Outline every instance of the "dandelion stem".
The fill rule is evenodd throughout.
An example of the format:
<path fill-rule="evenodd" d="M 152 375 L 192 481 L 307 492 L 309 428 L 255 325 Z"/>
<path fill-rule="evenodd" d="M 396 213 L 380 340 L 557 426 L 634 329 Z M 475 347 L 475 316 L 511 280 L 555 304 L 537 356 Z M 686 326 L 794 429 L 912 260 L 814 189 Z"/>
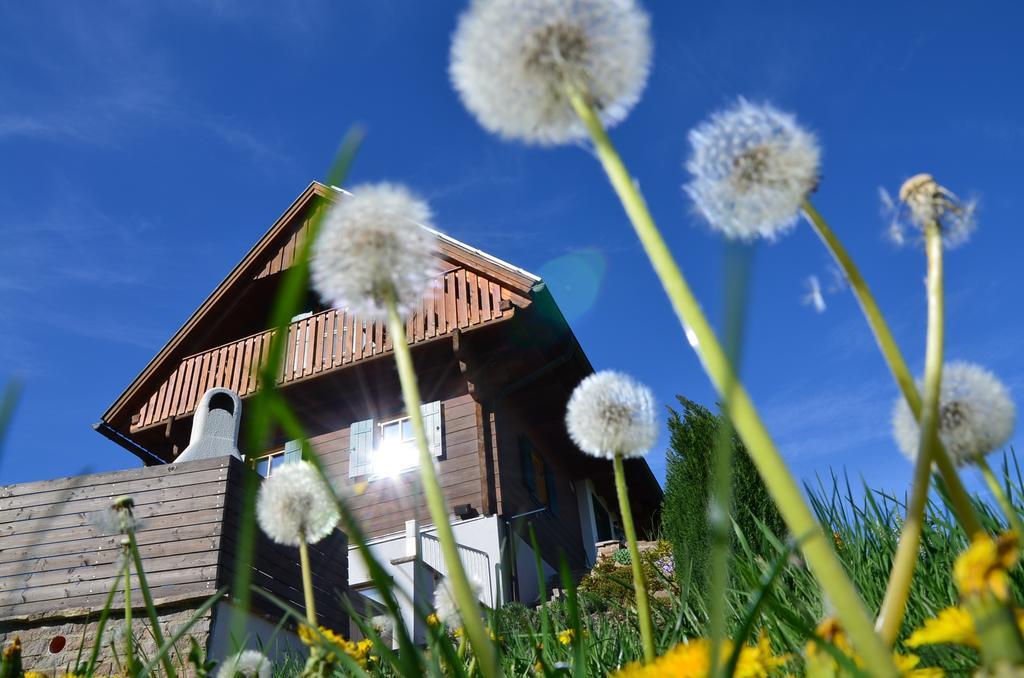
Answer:
<path fill-rule="evenodd" d="M 938 435 L 940 396 L 944 348 L 944 322 L 942 240 L 938 224 L 932 223 L 925 229 L 928 265 L 927 286 L 928 324 L 926 343 L 924 391 L 919 419 L 920 427 L 920 441 L 915 467 L 911 501 L 907 508 L 906 517 L 878 622 L 879 631 L 886 642 L 891 645 L 895 643 L 901 627 L 917 560 L 929 479 L 929 472 L 939 441 Z"/>
<path fill-rule="evenodd" d="M 863 603 L 806 503 L 797 484 L 785 465 L 745 388 L 735 378 L 733 368 L 663 239 L 642 196 L 615 149 L 590 101 L 583 93 L 572 91 L 569 95 L 574 109 L 588 130 L 599 159 L 662 283 L 690 343 L 719 394 L 724 396 L 731 389 L 729 414 L 790 530 L 801 541 L 803 553 L 822 587 L 835 607 L 843 624 L 866 663 L 882 675 L 896 676 L 897 671 L 890 654 L 873 628 Z"/>
<path fill-rule="evenodd" d="M 306 541 L 305 534 L 300 534 L 299 547 L 301 571 L 306 612 L 306 618 L 312 629 L 317 629 L 317 620 L 313 587 L 311 566 L 309 558 L 308 545 Z"/>
<path fill-rule="evenodd" d="M 812 226 L 847 278 L 883 356 L 911 411 L 918 420 L 921 415 L 921 397 L 906 362 L 870 289 L 851 257 L 827 223 L 809 201 L 805 201 L 803 209 Z M 982 527 L 970 498 L 946 450 L 940 441 L 933 459 L 946 486 L 953 509 L 961 526 L 969 537 L 981 531 Z"/>
<path fill-rule="evenodd" d="M 141 557 L 133 529 L 129 529 L 127 534 L 129 542 L 129 547 L 138 580 L 153 634 L 153 638 L 158 648 L 164 645 L 164 640 L 156 610 L 144 571 Z M 167 652 L 160 656 L 161 663 L 168 677 L 175 678 L 176 674 Z"/>
<path fill-rule="evenodd" d="M 128 539 L 124 537 L 122 542 L 124 565 L 124 601 L 125 645 L 126 663 L 130 670 L 134 670 L 134 660 L 132 618 L 131 585 L 131 559 L 128 552 Z"/>
<path fill-rule="evenodd" d="M 980 469 L 985 480 L 990 490 L 997 500 L 1006 516 L 1009 527 L 1019 535 L 1024 535 L 1024 526 L 1021 521 L 1020 517 L 1010 498 L 1006 493 L 1003 485 L 1001 484 L 990 466 L 984 456 L 980 456 L 974 461 Z"/>
<path fill-rule="evenodd" d="M 622 523 L 629 551 L 640 631 L 645 663 L 653 662 L 656 657 L 654 638 L 646 581 L 641 560 L 626 484 L 623 457 L 617 454 L 613 459 L 613 463 L 616 488 Z"/>
<path fill-rule="evenodd" d="M 90 654 L 85 673 L 86 676 L 92 676 L 97 663 L 105 629 L 114 598 L 119 588 L 121 578 L 125 573 L 122 571 L 117 573 L 99 616 L 93 644 Z"/>
<path fill-rule="evenodd" d="M 448 572 L 448 578 L 461 615 L 461 620 L 475 654 L 479 659 L 480 671 L 489 678 L 501 675 L 495 650 L 484 628 L 478 603 L 469 583 L 457 547 L 445 504 L 445 499 L 434 466 L 434 459 L 428 447 L 421 409 L 421 401 L 411 354 L 406 339 L 403 320 L 398 310 L 396 298 L 393 291 L 388 291 L 384 297 L 388 313 L 388 328 L 394 350 L 398 373 L 404 400 L 419 450 L 419 464 L 424 492 L 429 510 L 435 526 Z"/>

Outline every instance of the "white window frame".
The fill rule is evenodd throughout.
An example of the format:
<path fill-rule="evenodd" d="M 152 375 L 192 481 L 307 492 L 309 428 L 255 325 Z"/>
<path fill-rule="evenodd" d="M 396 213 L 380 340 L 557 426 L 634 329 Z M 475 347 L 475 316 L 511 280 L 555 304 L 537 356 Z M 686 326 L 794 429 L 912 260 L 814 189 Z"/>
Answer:
<path fill-rule="evenodd" d="M 418 467 L 418 453 L 414 433 L 407 439 L 402 438 L 402 431 L 406 422 L 411 426 L 411 418 L 406 415 L 388 419 L 377 423 L 374 440 L 375 444 L 373 448 L 370 479 L 396 477 L 407 472 L 414 470 Z M 384 432 L 387 427 L 398 424 L 399 436 L 395 451 L 408 456 L 404 464 L 395 465 L 386 455 L 391 451 L 386 449 Z"/>
<path fill-rule="evenodd" d="M 253 469 L 259 474 L 258 467 L 261 462 L 267 460 L 271 461 L 268 467 L 267 475 L 260 477 L 268 478 L 272 476 L 274 465 L 273 460 L 280 458 L 282 462 L 286 452 L 283 448 L 277 451 L 271 452 L 252 459 Z"/>

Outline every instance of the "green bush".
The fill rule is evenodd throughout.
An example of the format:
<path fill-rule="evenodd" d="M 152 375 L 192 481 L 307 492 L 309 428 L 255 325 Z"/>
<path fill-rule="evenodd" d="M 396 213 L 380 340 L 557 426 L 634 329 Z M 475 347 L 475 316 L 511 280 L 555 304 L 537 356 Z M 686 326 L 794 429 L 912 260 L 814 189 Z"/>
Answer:
<path fill-rule="evenodd" d="M 710 545 L 707 512 L 712 483 L 714 452 L 723 418 L 721 414 L 715 414 L 699 404 L 679 396 L 682 413 L 671 408 L 668 424 L 670 436 L 665 490 L 662 508 L 662 527 L 665 538 L 671 543 L 679 573 L 692 572 L 692 581 L 698 591 L 706 580 Z M 773 535 L 780 537 L 786 533 L 785 525 L 744 446 L 737 436 L 733 435 L 733 519 L 755 554 L 767 555 L 773 552 L 761 524 Z M 740 546 L 734 536 L 733 553 Z"/>

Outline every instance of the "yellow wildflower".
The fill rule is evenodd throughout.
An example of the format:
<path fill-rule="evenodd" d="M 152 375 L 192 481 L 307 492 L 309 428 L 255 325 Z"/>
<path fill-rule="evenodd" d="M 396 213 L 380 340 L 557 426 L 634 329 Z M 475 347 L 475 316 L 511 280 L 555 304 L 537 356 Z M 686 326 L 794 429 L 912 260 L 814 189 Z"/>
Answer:
<path fill-rule="evenodd" d="M 47 674 L 42 672 L 32 671 L 27 671 L 23 673 L 23 678 L 48 678 Z"/>
<path fill-rule="evenodd" d="M 301 641 L 312 648 L 310 660 L 330 665 L 337 663 L 338 658 L 335 652 L 338 648 L 364 668 L 370 656 L 373 644 L 371 640 L 365 639 L 357 643 L 346 639 L 326 627 L 319 627 L 319 635 L 308 626 L 303 624 L 299 626 L 298 634 Z"/>
<path fill-rule="evenodd" d="M 490 639 L 495 642 L 504 642 L 505 638 L 503 634 L 499 635 L 494 632 L 489 626 L 487 629 Z"/>
<path fill-rule="evenodd" d="M 988 534 L 979 534 L 975 536 L 970 547 L 958 557 L 954 565 L 954 577 L 962 597 L 976 596 L 991 593 L 1000 600 L 1005 601 L 1009 599 L 1009 581 L 1008 570 L 1014 566 L 1018 557 L 1018 535 L 1011 531 L 1000 535 L 995 541 Z"/>
<path fill-rule="evenodd" d="M 558 641 L 563 645 L 570 645 L 574 640 L 575 634 L 573 629 L 566 629 L 559 632 L 558 635 Z"/>
<path fill-rule="evenodd" d="M 454 632 L 454 637 L 457 638 L 462 638 L 465 633 L 464 628 L 460 626 L 460 627 L 456 628 Z"/>
<path fill-rule="evenodd" d="M 426 617 L 426 621 L 429 626 L 435 627 L 439 625 L 440 621 L 438 616 L 436 613 L 432 613 Z"/>
<path fill-rule="evenodd" d="M 638 662 L 628 665 L 615 674 L 615 678 L 652 678 L 671 675 L 680 678 L 704 678 L 710 671 L 711 642 L 707 639 L 702 638 L 677 645 L 651 663 L 644 665 Z M 733 677 L 738 678 L 766 678 L 774 670 L 787 662 L 789 657 L 773 655 L 767 636 L 761 636 L 757 646 L 746 646 L 742 648 Z M 724 641 L 721 650 L 721 661 L 726 661 L 731 653 L 733 645 L 730 641 Z"/>
<path fill-rule="evenodd" d="M 913 632 L 906 642 L 907 647 L 915 648 L 926 645 L 943 644 L 958 644 L 979 647 L 979 642 L 977 637 L 973 620 L 968 612 L 960 607 L 950 607 L 941 611 L 933 618 L 926 620 L 923 626 Z"/>
<path fill-rule="evenodd" d="M 855 654 L 842 628 L 837 620 L 829 618 L 822 622 L 816 630 L 816 636 L 828 641 L 838 650 L 853 660 L 858 667 L 864 668 L 864 660 Z M 839 666 L 835 659 L 823 649 L 812 639 L 806 646 L 805 653 L 809 675 L 835 675 L 839 670 Z M 916 668 L 921 659 L 915 655 L 904 655 L 893 652 L 893 659 L 902 677 L 909 678 L 940 678 L 944 675 L 942 670 L 937 668 Z"/>

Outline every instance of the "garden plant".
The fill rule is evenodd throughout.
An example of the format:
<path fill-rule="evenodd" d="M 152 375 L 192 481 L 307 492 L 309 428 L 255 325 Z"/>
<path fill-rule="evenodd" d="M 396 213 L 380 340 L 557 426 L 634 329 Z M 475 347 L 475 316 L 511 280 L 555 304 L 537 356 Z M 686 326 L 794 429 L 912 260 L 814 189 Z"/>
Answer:
<path fill-rule="evenodd" d="M 155 617 L 135 539 L 131 497 L 120 498 L 111 509 L 112 528 L 124 537 L 123 584 L 129 628 L 131 580 L 138 581 L 159 651 L 143 658 L 129 632 L 114 641 L 124 675 L 235 675 L 572 676 L 932 676 L 944 674 L 1023 675 L 1024 651 L 1017 603 L 1023 581 L 1018 566 L 1019 512 L 1013 499 L 1022 489 L 1015 456 L 1005 457 L 998 472 L 985 460 L 1011 437 L 1016 411 L 1005 386 L 989 370 L 945 356 L 943 272 L 947 253 L 966 243 L 976 224 L 974 207 L 924 172 L 904 181 L 892 206 L 893 231 L 906 245 L 923 251 L 928 323 L 923 376 L 915 380 L 866 281 L 831 226 L 812 204 L 814 193 L 832 189 L 823 179 L 820 141 L 788 112 L 740 98 L 690 131 L 684 190 L 697 213 L 726 240 L 778 240 L 806 222 L 844 273 L 900 392 L 892 423 L 897 445 L 915 464 L 907 501 L 865 489 L 857 499 L 847 480 L 834 477 L 805 492 L 788 467 L 738 374 L 738 338 L 713 330 L 609 133 L 642 97 L 653 56 L 648 15 L 637 0 L 474 0 L 459 20 L 450 47 L 450 77 L 458 98 L 485 129 L 509 141 L 541 147 L 578 144 L 593 152 L 662 285 L 683 332 L 659 339 L 690 348 L 716 391 L 723 414 L 705 434 L 707 479 L 692 517 L 705 520 L 697 539 L 641 553 L 631 513 L 623 461 L 650 452 L 658 437 L 655 397 L 646 387 L 621 371 L 600 371 L 581 381 L 566 407 L 567 434 L 582 451 L 612 462 L 626 549 L 616 562 L 602 564 L 577 588 L 563 563 L 561 596 L 534 608 L 483 609 L 461 563 L 420 414 L 420 396 L 405 332 L 405 317 L 434 274 L 431 208 L 410 189 L 394 184 L 357 185 L 313 226 L 295 265 L 286 272 L 270 320 L 278 329 L 259 392 L 249 401 L 245 447 L 263 450 L 273 426 L 302 441 L 303 458 L 260 484 L 249 474 L 231 603 L 236 609 L 234 637 L 243 642 L 247 607 L 253 595 L 266 595 L 248 580 L 256 530 L 299 551 L 307 602 L 302 614 L 281 602 L 281 615 L 294 625 L 308 653 L 278 665 L 244 645 L 214 668 L 199 651 L 182 658 L 174 648 L 190 632 L 187 624 L 166 635 Z M 294 412 L 274 386 L 287 326 L 310 282 L 325 303 L 385 319 L 419 452 L 420 481 L 449 572 L 432 605 L 415 609 L 430 634 L 425 648 L 416 645 L 400 613 L 400 591 L 375 559 L 342 491 L 331 485 Z M 307 548 L 338 526 L 367 563 L 385 612 L 373 620 L 352 614 L 364 640 L 355 643 L 318 624 Z M 752 516 L 734 502 L 734 456 L 759 475 L 758 491 L 770 509 Z M 958 469 L 978 465 L 998 500 L 995 510 L 967 493 Z M 362 132 L 348 134 L 325 181 L 340 186 L 353 165 Z M 93 676 L 102 632 L 68 673 Z M 17 646 L 5 648 L 0 678 L 23 675 Z"/>

